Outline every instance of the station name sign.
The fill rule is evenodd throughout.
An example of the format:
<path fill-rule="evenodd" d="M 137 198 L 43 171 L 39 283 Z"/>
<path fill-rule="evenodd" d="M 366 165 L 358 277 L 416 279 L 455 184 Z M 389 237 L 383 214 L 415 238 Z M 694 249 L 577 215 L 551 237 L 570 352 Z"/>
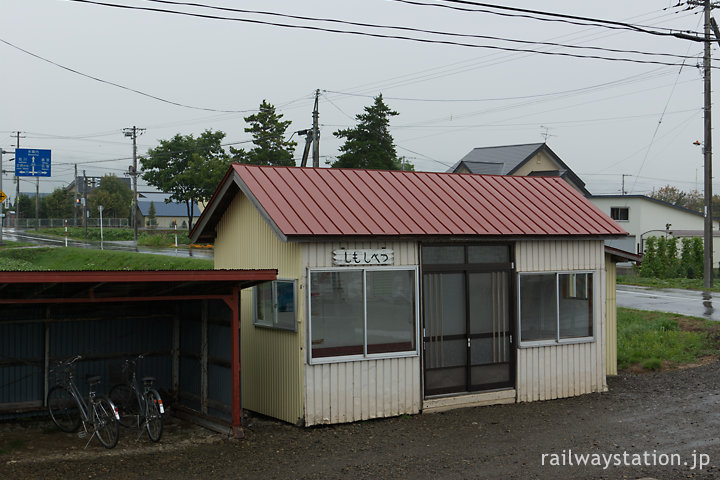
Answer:
<path fill-rule="evenodd" d="M 333 251 L 333 264 L 337 266 L 356 266 L 379 265 L 392 265 L 394 262 L 394 254 L 392 249 L 341 249 Z"/>

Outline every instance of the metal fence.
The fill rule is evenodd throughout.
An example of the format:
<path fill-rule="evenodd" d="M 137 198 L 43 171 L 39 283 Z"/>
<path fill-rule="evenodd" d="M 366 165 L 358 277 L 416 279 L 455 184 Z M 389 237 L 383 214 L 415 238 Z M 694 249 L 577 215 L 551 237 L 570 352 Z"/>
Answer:
<path fill-rule="evenodd" d="M 3 218 L 3 227 L 11 227 L 27 229 L 36 227 L 36 220 L 33 218 L 22 218 L 18 219 L 8 218 Z M 116 228 L 125 227 L 129 227 L 129 222 L 127 218 L 102 218 L 103 227 Z M 37 224 L 39 228 L 64 227 L 66 219 L 39 219 Z M 100 227 L 100 218 L 88 218 L 88 227 Z M 80 218 L 76 222 L 72 219 L 67 219 L 67 225 L 80 227 L 84 226 Z"/>

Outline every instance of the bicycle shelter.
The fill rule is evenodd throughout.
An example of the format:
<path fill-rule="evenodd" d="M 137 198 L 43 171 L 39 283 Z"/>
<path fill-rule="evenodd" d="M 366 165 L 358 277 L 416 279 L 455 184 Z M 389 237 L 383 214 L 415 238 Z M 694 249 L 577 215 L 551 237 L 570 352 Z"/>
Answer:
<path fill-rule="evenodd" d="M 99 374 L 104 378 L 101 388 L 107 391 L 117 381 L 121 359 L 143 353 L 146 357 L 138 365 L 138 371 L 156 377 L 156 386 L 170 401 L 173 413 L 215 430 L 242 436 L 242 411 L 240 391 L 240 290 L 277 278 L 276 270 L 125 271 L 102 271 L 2 272 L 0 282 L 0 419 L 43 408 L 48 389 L 53 385 L 51 369 L 56 361 L 79 354 L 84 358 L 77 366 L 78 379 L 88 374 Z"/>

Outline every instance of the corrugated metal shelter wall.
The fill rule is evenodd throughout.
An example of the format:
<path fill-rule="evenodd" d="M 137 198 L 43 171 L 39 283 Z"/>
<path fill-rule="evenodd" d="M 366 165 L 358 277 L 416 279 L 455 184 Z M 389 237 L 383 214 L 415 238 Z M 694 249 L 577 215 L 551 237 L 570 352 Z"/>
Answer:
<path fill-rule="evenodd" d="M 605 345 L 605 314 L 606 300 L 605 296 L 606 278 L 603 240 L 567 241 L 544 240 L 546 241 L 521 241 L 516 244 L 517 272 L 547 272 L 582 270 L 593 270 L 595 274 L 595 342 L 524 348 L 517 348 L 517 401 L 532 401 L 559 398 L 607 390 L 606 378 Z"/>
<path fill-rule="evenodd" d="M 2 365 L 0 369 L 0 405 L 3 404 L 32 402 L 37 405 L 41 405 L 44 394 L 44 324 L 40 323 L 12 324 L 0 324 L 0 361 Z"/>
<path fill-rule="evenodd" d="M 617 366 L 617 302 L 616 279 L 617 271 L 615 262 L 613 262 L 610 255 L 606 254 L 605 257 L 607 277 L 607 286 L 606 325 L 606 359 L 607 367 L 606 371 L 607 375 L 617 375 L 618 371 Z"/>
<path fill-rule="evenodd" d="M 172 316 L 162 313 L 142 313 L 126 304 L 105 304 L 101 305 L 39 305 L 18 309 L 14 320 L 0 321 L 0 410 L 24 409 L 43 406 L 45 395 L 45 365 L 52 369 L 57 361 L 82 354 L 83 359 L 75 364 L 75 381 L 81 392 L 87 392 L 86 375 L 99 375 L 103 378 L 96 391 L 107 393 L 113 384 L 121 381 L 120 368 L 122 359 L 141 353 L 152 353 L 137 364 L 138 378 L 148 374 L 156 377 L 156 389 L 171 390 L 172 366 L 170 354 L 172 347 Z M 54 385 L 56 377 L 50 373 L 48 380 L 50 386 Z M 156 310 L 162 312 L 162 306 L 156 304 Z M 146 307 L 143 312 L 152 311 Z"/>
<path fill-rule="evenodd" d="M 312 365 L 305 365 L 305 425 L 348 422 L 406 414 L 419 413 L 421 406 L 420 357 L 410 357 Z M 304 244 L 303 263 L 308 268 L 332 267 L 332 251 L 339 248 L 354 249 L 367 249 L 388 248 L 394 251 L 395 265 L 416 266 L 419 261 L 417 242 L 382 242 L 355 242 Z"/>
<path fill-rule="evenodd" d="M 302 422 L 304 397 L 303 384 L 303 366 L 304 318 L 305 302 L 302 285 L 298 287 L 298 332 L 267 329 L 253 326 L 252 292 L 249 288 L 241 292 L 241 369 L 242 407 L 293 423 Z M 239 193 L 224 214 L 217 227 L 217 238 L 214 246 L 215 256 L 215 268 L 269 268 L 278 270 L 278 279 L 301 279 L 302 272 L 300 246 L 294 243 L 280 241 L 248 199 Z"/>

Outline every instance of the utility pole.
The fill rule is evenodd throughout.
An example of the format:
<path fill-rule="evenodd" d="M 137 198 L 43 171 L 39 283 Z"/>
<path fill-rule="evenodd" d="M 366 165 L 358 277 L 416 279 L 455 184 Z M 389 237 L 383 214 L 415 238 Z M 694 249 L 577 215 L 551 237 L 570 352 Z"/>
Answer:
<path fill-rule="evenodd" d="M 73 226 L 77 228 L 77 213 L 78 191 L 79 193 L 78 184 L 77 163 L 74 166 L 74 180 L 75 178 L 74 187 L 73 210 L 74 215 L 74 219 Z"/>
<path fill-rule="evenodd" d="M 135 126 L 128 128 L 123 129 L 123 132 L 126 137 L 132 137 L 133 145 L 133 164 L 130 172 L 129 173 L 133 179 L 133 197 L 131 217 L 133 225 L 134 237 L 135 242 L 137 246 L 138 232 L 136 215 L 137 205 L 137 177 L 138 173 L 137 168 L 137 136 L 142 134 L 145 130 L 144 128 L 138 128 Z"/>
<path fill-rule="evenodd" d="M 19 226 L 20 208 L 19 200 L 20 194 L 20 178 L 17 176 L 15 176 L 16 186 L 16 193 L 15 204 L 16 202 L 15 211 L 15 226 L 16 230 Z M 21 136 L 22 131 L 13 132 L 11 136 L 16 136 L 16 149 L 20 147 L 20 138 L 26 138 L 23 136 Z"/>
<path fill-rule="evenodd" d="M 4 203 L 4 199 L 3 202 L 0 202 L 0 246 L 3 242 L 3 225 L 4 217 L 2 217 L 3 210 L 2 205 Z M 3 173 L 2 156 L 5 153 L 10 153 L 0 147 L 0 192 L 2 192 L 2 177 Z"/>
<path fill-rule="evenodd" d="M 84 236 L 87 240 L 87 227 L 88 229 L 87 220 L 88 222 L 87 215 L 87 196 L 88 186 L 86 172 L 87 171 L 83 170 L 83 191 L 84 201 L 82 210 L 84 230 Z"/>
<path fill-rule="evenodd" d="M 320 134 L 318 121 L 319 117 L 318 104 L 320 92 L 318 88 L 315 93 L 315 98 L 313 114 L 313 168 L 319 168 L 319 138 Z"/>
<path fill-rule="evenodd" d="M 704 96 L 704 141 L 703 146 L 704 168 L 704 260 L 703 264 L 704 272 L 703 276 L 704 287 L 708 289 L 713 286 L 713 245 L 712 188 L 712 147 L 711 106 L 712 101 L 711 94 L 711 55 L 712 29 L 714 21 L 711 17 L 711 9 L 717 6 L 717 1 L 713 4 L 712 0 L 687 0 L 687 4 L 691 6 L 701 6 L 704 11 L 704 53 L 703 62 Z"/>
<path fill-rule="evenodd" d="M 712 142 L 711 117 L 711 0 L 704 0 L 704 33 L 705 37 L 704 48 L 704 60 L 703 64 L 704 76 L 704 190 L 705 207 L 704 228 L 704 287 L 710 289 L 713 285 L 713 237 L 712 232 L 713 228 L 712 205 Z"/>
<path fill-rule="evenodd" d="M 628 193 L 626 192 L 625 188 L 625 177 L 628 177 L 633 175 L 627 174 L 622 174 L 622 184 L 621 195 L 624 196 Z"/>

